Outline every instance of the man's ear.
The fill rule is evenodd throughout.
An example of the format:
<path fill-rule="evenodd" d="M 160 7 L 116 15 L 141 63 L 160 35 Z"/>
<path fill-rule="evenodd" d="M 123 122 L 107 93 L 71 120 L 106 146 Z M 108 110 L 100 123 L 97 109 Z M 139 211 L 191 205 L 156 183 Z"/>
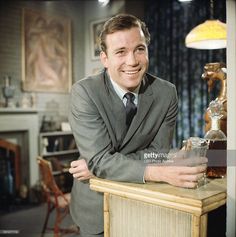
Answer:
<path fill-rule="evenodd" d="M 108 66 L 108 62 L 106 53 L 103 51 L 101 51 L 100 54 L 100 58 L 101 62 L 106 69 Z"/>

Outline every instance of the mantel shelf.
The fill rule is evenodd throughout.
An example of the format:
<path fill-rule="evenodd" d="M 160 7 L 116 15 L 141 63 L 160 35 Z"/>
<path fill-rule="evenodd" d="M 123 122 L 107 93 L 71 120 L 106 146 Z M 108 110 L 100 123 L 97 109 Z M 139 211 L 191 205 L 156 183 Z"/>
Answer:
<path fill-rule="evenodd" d="M 38 109 L 34 108 L 0 108 L 0 113 L 9 114 L 19 114 L 24 113 L 22 114 L 29 113 L 38 113 L 39 111 Z"/>

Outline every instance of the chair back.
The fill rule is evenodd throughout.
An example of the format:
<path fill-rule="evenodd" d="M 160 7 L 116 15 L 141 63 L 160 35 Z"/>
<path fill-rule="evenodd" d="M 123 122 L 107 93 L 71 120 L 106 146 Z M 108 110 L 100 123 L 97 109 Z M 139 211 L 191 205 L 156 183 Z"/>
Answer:
<path fill-rule="evenodd" d="M 41 157 L 37 157 L 37 161 L 40 169 L 42 185 L 47 198 L 47 203 L 48 205 L 47 212 L 42 231 L 42 236 L 43 236 L 46 230 L 51 230 L 52 228 L 48 228 L 48 222 L 50 214 L 54 209 L 56 215 L 53 230 L 54 230 L 54 235 L 55 237 L 60 236 L 59 233 L 68 234 L 74 233 L 79 234 L 79 231 L 77 227 L 75 228 L 60 226 L 62 220 L 69 214 L 70 193 L 68 193 L 64 194 L 59 188 L 56 182 L 55 181 L 54 176 L 52 172 L 52 167 L 50 162 L 46 160 Z"/>
<path fill-rule="evenodd" d="M 62 193 L 55 181 L 55 180 L 52 173 L 51 163 L 48 161 L 40 157 L 38 157 L 37 160 L 38 163 L 40 168 L 41 177 L 43 188 L 46 193 L 51 194 L 62 195 Z"/>

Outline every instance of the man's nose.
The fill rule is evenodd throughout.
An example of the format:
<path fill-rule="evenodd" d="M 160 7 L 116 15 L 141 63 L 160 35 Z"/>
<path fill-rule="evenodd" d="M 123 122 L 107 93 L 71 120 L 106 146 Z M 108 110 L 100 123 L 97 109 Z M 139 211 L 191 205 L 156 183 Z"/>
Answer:
<path fill-rule="evenodd" d="M 136 65 L 137 63 L 137 59 L 135 53 L 131 52 L 127 55 L 126 62 L 126 64 L 129 65 Z"/>

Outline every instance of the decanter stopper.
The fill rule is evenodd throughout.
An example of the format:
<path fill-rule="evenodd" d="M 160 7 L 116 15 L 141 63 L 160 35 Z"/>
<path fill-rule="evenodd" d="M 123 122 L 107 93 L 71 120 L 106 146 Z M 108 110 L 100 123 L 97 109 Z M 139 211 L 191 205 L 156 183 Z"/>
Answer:
<path fill-rule="evenodd" d="M 207 139 L 225 140 L 226 139 L 226 135 L 224 134 L 222 130 L 220 130 L 219 121 L 222 116 L 223 116 L 222 111 L 223 111 L 223 107 L 222 103 L 218 100 L 214 100 L 210 102 L 208 110 L 210 115 L 211 121 L 211 129 L 205 134 L 204 138 Z"/>

